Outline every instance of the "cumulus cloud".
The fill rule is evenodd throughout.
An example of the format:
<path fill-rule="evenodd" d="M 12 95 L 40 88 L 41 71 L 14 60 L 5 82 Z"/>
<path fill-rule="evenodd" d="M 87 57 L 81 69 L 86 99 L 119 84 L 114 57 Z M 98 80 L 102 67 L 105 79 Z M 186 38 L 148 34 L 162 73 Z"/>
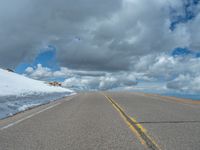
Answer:
<path fill-rule="evenodd" d="M 200 64 L 200 58 L 195 55 L 179 56 L 172 56 L 168 54 L 162 54 L 154 55 L 150 55 L 139 58 L 141 59 L 135 64 L 134 68 L 136 72 L 140 72 L 144 74 L 148 79 L 151 79 L 151 81 L 159 81 L 165 83 L 166 83 L 166 88 L 171 89 L 178 91 L 186 92 L 195 93 L 199 92 L 200 86 L 199 87 L 200 71 L 199 72 Z"/>
<path fill-rule="evenodd" d="M 52 0 L 23 0 L 19 1 L 15 0 L 10 0 L 6 1 L 0 0 L 0 27 L 1 25 L 0 34 L 1 32 L 0 41 L 1 45 L 0 54 L 0 64 L 3 66 L 9 66 L 14 67 L 23 60 L 28 60 L 33 57 L 37 54 L 41 47 L 45 46 L 50 43 L 55 44 L 55 46 L 59 46 L 68 43 L 75 38 L 73 37 L 85 34 L 89 34 L 86 26 L 93 26 L 89 24 L 90 20 L 101 20 L 109 16 L 120 8 L 121 4 L 121 0 L 106 0 L 102 1 L 94 0 L 84 0 L 86 1 L 79 0 L 75 2 L 72 0 L 64 1 L 66 0 L 60 0 L 56 1 Z M 17 51 L 17 55 L 15 54 Z"/>
<path fill-rule="evenodd" d="M 60 0 L 56 1 L 52 0 L 21 0 L 20 2 L 16 0 L 10 0 L 6 1 L 0 0 L 0 23 L 1 27 L 0 32 L 0 41 L 1 45 L 0 54 L 0 62 L 1 66 L 6 67 L 10 66 L 14 67 L 23 60 L 28 61 L 32 59 L 39 52 L 41 48 L 49 44 L 57 46 L 57 58 L 61 66 L 67 67 L 73 69 L 90 70 L 113 71 L 130 70 L 132 60 L 138 56 L 171 50 L 176 47 L 191 47 L 199 50 L 199 34 L 198 30 L 199 20 L 199 7 L 195 7 L 195 18 L 185 24 L 181 23 L 176 26 L 175 30 L 170 30 L 171 21 L 174 15 L 171 10 L 177 10 L 175 15 L 183 14 L 184 4 L 183 0 L 152 0 L 150 4 L 148 0 L 105 0 L 101 1 L 95 0 L 79 0 L 75 2 L 72 0 Z"/>
<path fill-rule="evenodd" d="M 173 79 L 181 74 L 186 74 L 199 75 L 200 73 L 198 70 L 198 69 L 200 66 L 200 58 L 195 56 L 181 56 L 177 57 L 171 56 L 167 54 L 160 54 L 156 55 L 150 55 L 142 57 L 140 59 L 135 65 L 133 68 L 138 72 L 142 72 L 146 75 L 151 78 L 159 79 L 160 78 L 165 80 L 169 80 Z"/>
<path fill-rule="evenodd" d="M 33 78 L 38 79 L 48 80 L 50 78 L 56 78 L 60 77 L 64 78 L 63 86 L 77 90 L 97 90 L 122 89 L 129 89 L 135 90 L 139 89 L 150 88 L 158 91 L 158 89 L 165 91 L 171 90 L 194 93 L 200 91 L 200 70 L 199 72 L 200 64 L 200 58 L 193 54 L 189 55 L 177 56 L 173 56 L 166 53 L 162 53 L 162 54 L 142 56 L 137 62 L 134 62 L 131 71 L 110 72 L 110 73 L 102 71 L 93 71 L 75 70 L 64 67 L 61 67 L 60 70 L 54 71 L 49 68 L 44 67 L 40 64 L 33 68 L 29 66 L 26 70 L 26 75 Z M 151 84 L 147 86 L 141 87 L 145 82 Z M 140 86 L 135 86 L 139 83 Z"/>
<path fill-rule="evenodd" d="M 25 72 L 26 74 L 27 75 L 35 79 L 42 79 L 49 78 L 53 76 L 53 72 L 49 69 L 50 68 L 44 67 L 40 64 L 39 64 L 35 67 L 37 68 L 34 68 L 30 67 L 26 68 Z"/>
<path fill-rule="evenodd" d="M 65 78 L 63 85 L 64 87 L 71 88 L 77 90 L 105 90 L 112 89 L 118 87 L 120 87 L 133 86 L 137 84 L 137 75 L 138 77 L 141 75 L 137 74 L 133 74 L 125 72 L 115 73 L 108 73 L 96 71 L 90 71 L 72 70 L 65 67 L 61 67 L 60 70 L 54 71 L 49 68 L 45 67 L 44 67 L 40 64 L 39 64 L 35 67 L 27 67 L 25 71 L 25 75 L 35 79 L 48 80 L 54 78 L 58 78 L 60 77 Z"/>
<path fill-rule="evenodd" d="M 190 74 L 182 75 L 182 74 L 180 75 L 172 81 L 168 82 L 167 85 L 168 88 L 171 89 L 177 90 L 192 94 L 197 93 L 199 93 L 200 91 L 200 75 L 196 76 L 188 75 Z"/>
<path fill-rule="evenodd" d="M 56 58 L 61 69 L 55 71 L 43 66 L 39 64 L 35 67 L 31 67 L 27 68 L 25 74 L 33 78 L 47 80 L 50 78 L 62 78 L 66 79 L 63 84 L 68 87 L 83 89 L 112 89 L 116 87 L 128 87 L 142 81 L 162 81 L 167 83 L 166 87 L 170 89 L 175 89 L 179 90 L 186 89 L 193 85 L 197 89 L 189 88 L 198 91 L 198 84 L 181 84 L 183 77 L 198 83 L 200 62 L 199 58 L 190 56 L 182 57 L 173 57 L 167 53 L 175 48 L 180 47 L 196 50 L 200 50 L 200 30 L 199 26 L 200 22 L 200 4 L 191 0 L 152 0 L 151 3 L 147 0 L 78 0 L 75 2 L 72 0 L 8 0 L 6 1 L 0 0 L 0 67 L 15 67 L 21 62 L 27 62 L 32 60 L 42 49 L 48 45 L 53 45 L 56 49 Z"/>
<path fill-rule="evenodd" d="M 107 90 L 114 89 L 118 87 L 122 87 L 123 88 L 127 86 L 134 86 L 138 83 L 137 82 L 135 78 L 125 78 L 125 76 L 117 74 L 107 74 L 107 75 L 99 77 L 93 77 L 89 76 L 81 77 L 74 77 L 66 79 L 63 83 L 63 86 L 77 90 Z"/>

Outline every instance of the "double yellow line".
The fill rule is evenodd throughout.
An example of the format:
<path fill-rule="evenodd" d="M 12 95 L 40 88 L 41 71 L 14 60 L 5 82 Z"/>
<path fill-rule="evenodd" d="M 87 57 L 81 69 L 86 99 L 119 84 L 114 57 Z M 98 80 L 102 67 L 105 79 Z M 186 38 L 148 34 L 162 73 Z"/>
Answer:
<path fill-rule="evenodd" d="M 147 131 L 141 124 L 136 121 L 137 120 L 133 118 L 126 114 L 124 110 L 120 107 L 120 105 L 115 102 L 111 97 L 104 95 L 106 98 L 113 106 L 119 113 L 122 118 L 123 118 L 124 122 L 128 125 L 131 130 L 137 137 L 143 145 L 144 145 L 148 148 L 154 150 L 161 150 L 161 149 L 155 141 L 148 135 Z"/>

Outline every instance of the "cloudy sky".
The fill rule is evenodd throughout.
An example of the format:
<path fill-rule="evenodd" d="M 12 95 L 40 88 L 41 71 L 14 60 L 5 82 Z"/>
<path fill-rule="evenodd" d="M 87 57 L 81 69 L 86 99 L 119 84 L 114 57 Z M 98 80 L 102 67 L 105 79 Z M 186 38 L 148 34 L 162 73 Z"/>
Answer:
<path fill-rule="evenodd" d="M 199 0 L 97 0 L 19 0 L 0 0 L 0 68 L 12 68 L 17 72 L 36 79 L 47 80 L 55 80 L 63 82 L 63 86 L 79 90 L 108 90 L 113 89 L 136 90 L 163 92 L 181 92 L 187 94 L 197 94 L 200 90 L 200 4 Z"/>

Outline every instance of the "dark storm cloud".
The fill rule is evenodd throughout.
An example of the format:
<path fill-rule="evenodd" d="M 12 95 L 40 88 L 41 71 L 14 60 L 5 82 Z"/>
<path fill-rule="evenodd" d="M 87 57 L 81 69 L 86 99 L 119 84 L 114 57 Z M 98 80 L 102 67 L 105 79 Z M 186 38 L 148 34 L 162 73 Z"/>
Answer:
<path fill-rule="evenodd" d="M 28 60 L 36 55 L 41 48 L 49 44 L 55 45 L 58 50 L 58 60 L 62 66 L 66 66 L 71 68 L 91 70 L 129 70 L 133 56 L 138 55 L 144 55 L 148 53 L 164 51 L 170 50 L 178 46 L 190 46 L 189 40 L 190 36 L 187 27 L 179 25 L 173 32 L 169 30 L 170 24 L 170 7 L 181 9 L 182 4 L 180 0 L 173 1 L 171 0 L 153 0 L 150 4 L 148 0 L 75 0 L 26 0 L 9 0 L 5 1 L 1 0 L 0 11 L 0 62 L 1 66 L 15 66 L 24 59 Z M 197 22 L 191 25 L 189 26 L 196 26 Z M 197 41 L 194 46 L 198 48 Z"/>
<path fill-rule="evenodd" d="M 54 45 L 57 49 L 57 60 L 60 66 L 73 70 L 73 73 L 64 73 L 78 76 L 78 80 L 74 78 L 66 80 L 66 83 L 72 85 L 81 81 L 84 85 L 92 84 L 88 87 L 97 87 L 100 89 L 108 89 L 117 86 L 133 85 L 135 75 L 139 79 L 143 78 L 149 80 L 153 78 L 154 80 L 158 79 L 173 80 L 174 73 L 177 77 L 181 74 L 186 73 L 191 73 L 190 77 L 193 78 L 195 73 L 190 71 L 189 66 L 184 71 L 177 69 L 181 66 L 186 66 L 187 62 L 182 62 L 168 56 L 162 56 L 167 52 L 177 47 L 185 47 L 194 50 L 200 50 L 200 30 L 199 26 L 200 22 L 200 5 L 195 6 L 194 17 L 186 22 L 178 22 L 174 30 L 170 30 L 171 22 L 171 10 L 176 10 L 176 15 L 179 16 L 184 13 L 185 8 L 183 0 L 152 0 L 150 3 L 149 0 L 54 0 L 0 0 L 0 67 L 14 67 L 23 61 L 30 61 L 38 54 L 40 50 L 48 45 Z M 63 74 L 63 72 L 54 72 L 39 65 L 37 69 L 31 71 L 30 76 L 41 78 L 44 74 L 45 77 L 56 76 Z M 191 66 L 195 66 L 199 61 L 194 62 L 193 58 L 188 58 L 191 62 Z M 176 61 L 180 64 L 177 68 L 172 68 Z M 182 79 L 174 79 L 175 83 L 182 82 Z M 199 81 L 197 73 L 194 78 Z M 132 73 L 128 80 L 125 78 Z"/>
<path fill-rule="evenodd" d="M 52 0 L 11 0 L 5 1 L 1 0 L 0 4 L 0 62 L 1 66 L 9 66 L 13 67 L 15 66 L 24 59 L 33 58 L 43 46 L 45 46 L 48 44 L 59 44 L 57 46 L 63 48 L 62 45 L 66 44 L 72 40 L 76 36 L 83 34 L 88 34 L 85 28 L 86 23 L 90 20 L 101 20 L 106 17 L 109 17 L 111 14 L 120 9 L 121 5 L 121 0 L 105 0 L 101 1 L 97 0 L 77 0 L 76 2 L 72 0 L 60 0 L 56 1 Z"/>
<path fill-rule="evenodd" d="M 83 0 L 56 0 L 8 0 L 6 1 L 0 0 L 0 64 L 4 67 L 14 67 L 23 60 L 27 61 L 36 56 L 41 48 L 49 44 L 57 46 L 57 57 L 60 64 L 70 68 L 90 70 L 105 70 L 110 71 L 125 70 L 129 70 L 131 65 L 131 61 L 135 55 L 142 55 L 153 52 L 169 50 L 177 46 L 184 46 L 188 43 L 184 42 L 182 31 L 174 31 L 173 33 L 169 31 L 169 11 L 167 8 L 171 6 L 179 6 L 179 0 L 175 3 L 170 0 L 159 1 L 153 0 L 149 5 L 147 0 Z"/>
<path fill-rule="evenodd" d="M 66 66 L 70 68 L 78 69 L 93 70 L 118 71 L 130 70 L 133 61 L 137 61 L 138 56 L 140 56 L 154 53 L 165 52 L 173 49 L 177 47 L 185 47 L 190 46 L 189 40 L 190 36 L 184 26 L 179 27 L 173 31 L 170 30 L 170 7 L 177 7 L 181 10 L 181 1 L 177 0 L 176 2 L 169 0 L 159 1 L 161 0 L 153 0 L 149 5 L 147 0 L 123 0 L 121 7 L 111 15 L 107 17 L 101 17 L 101 19 L 91 19 L 84 22 L 82 29 L 78 33 L 79 40 L 72 40 L 67 42 L 63 42 L 67 39 L 58 39 L 55 43 L 58 47 L 58 59 L 62 66 Z"/>

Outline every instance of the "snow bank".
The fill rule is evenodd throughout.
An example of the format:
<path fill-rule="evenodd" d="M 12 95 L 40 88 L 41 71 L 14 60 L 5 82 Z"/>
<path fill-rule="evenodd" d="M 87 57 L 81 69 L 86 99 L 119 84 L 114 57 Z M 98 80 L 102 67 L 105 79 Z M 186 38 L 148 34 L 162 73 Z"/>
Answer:
<path fill-rule="evenodd" d="M 51 85 L 46 84 L 42 81 L 40 81 L 32 79 L 26 77 L 12 72 L 8 72 L 7 70 L 0 69 L 0 119 L 14 114 L 18 112 L 23 111 L 29 108 L 49 102 L 60 98 L 66 96 L 74 94 L 74 91 L 65 88 L 59 87 L 49 86 Z"/>
<path fill-rule="evenodd" d="M 7 70 L 0 69 L 0 96 L 13 96 L 11 95 L 20 96 L 34 94 L 42 93 L 46 93 L 59 92 L 59 93 L 66 92 L 72 92 L 74 91 L 65 88 L 57 87 L 50 86 L 41 81 L 31 79 L 21 75 L 14 73 L 6 71 Z"/>

